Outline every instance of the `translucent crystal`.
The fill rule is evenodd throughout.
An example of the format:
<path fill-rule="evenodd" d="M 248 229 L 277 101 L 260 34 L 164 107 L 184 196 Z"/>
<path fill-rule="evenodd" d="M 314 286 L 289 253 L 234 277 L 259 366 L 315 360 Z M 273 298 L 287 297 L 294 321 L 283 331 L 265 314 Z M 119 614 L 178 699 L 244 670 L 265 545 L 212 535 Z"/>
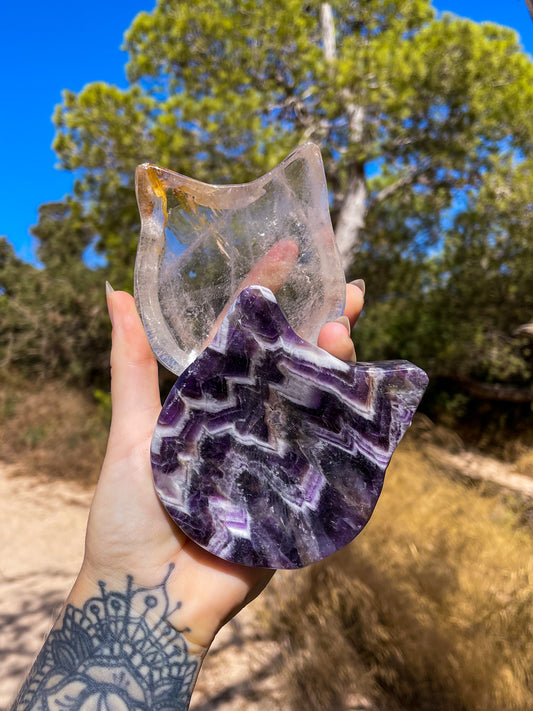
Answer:
<path fill-rule="evenodd" d="M 210 342 L 229 307 L 244 287 L 258 285 L 271 289 L 291 327 L 306 341 L 316 343 L 321 325 L 342 315 L 345 296 L 345 280 L 336 247 L 329 214 L 327 188 L 319 149 L 313 144 L 302 145 L 272 171 L 252 182 L 240 185 L 210 185 L 150 164 L 139 165 L 136 177 L 137 195 L 142 225 L 135 270 L 135 292 L 138 306 L 149 340 L 157 358 L 172 372 L 180 374 Z"/>

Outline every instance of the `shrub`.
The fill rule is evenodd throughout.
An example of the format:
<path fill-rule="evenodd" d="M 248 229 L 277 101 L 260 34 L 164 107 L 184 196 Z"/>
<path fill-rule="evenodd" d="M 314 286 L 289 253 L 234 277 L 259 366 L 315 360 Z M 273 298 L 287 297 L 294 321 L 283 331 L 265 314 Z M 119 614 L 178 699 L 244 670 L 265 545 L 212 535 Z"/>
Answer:
<path fill-rule="evenodd" d="M 533 696 L 533 568 L 531 532 L 519 527 L 519 513 L 512 514 L 502 498 L 486 495 L 443 477 L 442 473 L 429 465 L 422 451 L 403 446 L 395 456 L 388 472 L 384 491 L 370 524 L 354 543 L 322 563 L 299 572 L 278 575 L 266 599 L 264 611 L 271 636 L 282 645 L 287 708 L 317 710 L 351 708 L 349 698 L 359 690 L 379 708 L 442 711 L 530 710 Z"/>

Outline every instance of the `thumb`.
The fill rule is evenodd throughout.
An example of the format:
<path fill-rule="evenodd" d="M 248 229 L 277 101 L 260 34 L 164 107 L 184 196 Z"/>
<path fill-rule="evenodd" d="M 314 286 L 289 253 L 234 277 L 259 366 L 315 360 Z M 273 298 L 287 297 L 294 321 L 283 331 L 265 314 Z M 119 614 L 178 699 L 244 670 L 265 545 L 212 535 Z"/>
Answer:
<path fill-rule="evenodd" d="M 159 392 L 157 363 L 146 336 L 132 296 L 125 292 L 108 289 L 107 299 L 109 312 L 112 323 L 111 378 L 112 415 L 111 436 L 116 442 L 118 438 L 122 445 L 129 448 L 139 442 L 142 438 L 151 436 L 161 407 Z"/>

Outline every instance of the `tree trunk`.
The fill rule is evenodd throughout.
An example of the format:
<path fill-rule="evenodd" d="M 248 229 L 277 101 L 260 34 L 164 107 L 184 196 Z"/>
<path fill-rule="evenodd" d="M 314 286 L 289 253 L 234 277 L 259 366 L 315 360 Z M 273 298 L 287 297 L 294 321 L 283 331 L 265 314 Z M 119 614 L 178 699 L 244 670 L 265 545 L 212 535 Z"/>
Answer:
<path fill-rule="evenodd" d="M 320 9 L 320 20 L 322 32 L 322 37 L 324 56 L 326 62 L 331 63 L 336 59 L 336 47 L 334 23 L 331 5 L 328 3 L 322 3 Z"/>
<path fill-rule="evenodd" d="M 360 246 L 360 232 L 365 224 L 367 191 L 364 170 L 364 163 L 354 162 L 349 168 L 348 180 L 344 200 L 338 216 L 335 232 L 337 245 L 345 272 L 351 268 L 355 254 Z"/>
<path fill-rule="evenodd" d="M 348 167 L 348 179 L 344 199 L 339 213 L 335 230 L 336 241 L 345 273 L 352 266 L 353 258 L 360 245 L 359 235 L 364 223 L 366 212 L 366 206 L 367 192 L 364 171 L 364 163 L 354 160 Z M 320 18 L 324 56 L 325 61 L 330 65 L 330 71 L 333 71 L 333 63 L 337 57 L 335 37 L 335 30 L 332 9 L 330 3 L 322 3 L 320 9 Z M 364 107 L 354 103 L 351 96 L 346 91 L 347 109 L 349 125 L 349 144 L 353 145 L 361 142 L 363 135 L 363 130 L 365 115 Z"/>
<path fill-rule="evenodd" d="M 353 160 L 348 166 L 348 178 L 344 200 L 339 213 L 335 230 L 336 241 L 341 257 L 341 262 L 346 273 L 352 266 L 354 256 L 360 246 L 360 231 L 364 227 L 367 208 L 367 189 L 363 162 L 359 160 Z M 349 123 L 349 145 L 353 146 L 362 142 L 365 116 L 365 111 L 364 107 L 351 102 L 347 108 Z"/>

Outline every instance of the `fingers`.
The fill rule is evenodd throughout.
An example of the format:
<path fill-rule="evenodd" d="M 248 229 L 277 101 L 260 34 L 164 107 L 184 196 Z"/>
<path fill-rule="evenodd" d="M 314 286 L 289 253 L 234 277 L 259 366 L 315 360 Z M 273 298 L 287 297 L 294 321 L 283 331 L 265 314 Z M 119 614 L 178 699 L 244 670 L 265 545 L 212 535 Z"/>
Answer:
<path fill-rule="evenodd" d="M 133 297 L 125 292 L 111 291 L 108 295 L 108 304 L 113 327 L 113 339 L 111 357 L 112 379 L 112 402 L 113 412 L 112 433 L 125 438 L 126 445 L 133 439 L 138 440 L 140 431 L 147 427 L 153 427 L 160 409 L 160 404 L 156 361 L 153 355 L 136 309 Z M 347 284 L 345 316 L 335 322 L 326 324 L 319 334 L 318 345 L 340 359 L 355 362 L 355 350 L 349 334 L 363 308 L 364 294 L 361 285 Z M 273 289 L 280 288 L 297 259 L 297 246 L 288 239 L 276 244 L 256 266 L 242 286 L 259 281 Z"/>
<path fill-rule="evenodd" d="M 107 296 L 110 315 L 113 327 L 112 334 L 111 368 L 112 422 L 112 436 L 122 438 L 126 447 L 133 441 L 138 441 L 145 428 L 154 427 L 160 408 L 157 365 L 138 315 L 133 297 L 125 292 L 111 291 Z"/>
<path fill-rule="evenodd" d="M 292 271 L 298 257 L 298 247 L 296 243 L 288 239 L 278 241 L 258 262 L 257 262 L 239 287 L 237 294 L 248 286 L 255 285 L 260 285 L 268 288 L 275 294 L 283 285 Z"/>
<path fill-rule="evenodd" d="M 319 334 L 317 345 L 327 351 L 332 355 L 342 360 L 355 362 L 356 358 L 355 349 L 353 342 L 350 336 L 351 330 L 362 312 L 364 301 L 364 282 L 358 279 L 356 283 L 351 283 L 346 285 L 346 303 L 344 312 L 344 316 L 339 318 L 336 322 L 331 322 L 324 325 Z"/>
<path fill-rule="evenodd" d="M 257 285 L 263 286 L 271 290 L 274 294 L 282 287 L 289 276 L 298 258 L 298 247 L 296 243 L 288 239 L 277 241 L 270 249 L 252 268 L 217 318 L 210 332 L 204 347 L 211 343 L 219 327 L 231 306 L 239 294 L 248 286 Z"/>
<path fill-rule="evenodd" d="M 346 285 L 346 303 L 344 313 L 349 319 L 351 328 L 353 328 L 363 309 L 365 290 L 365 283 L 361 278 L 353 282 Z"/>
<path fill-rule="evenodd" d="M 355 362 L 355 350 L 353 342 L 350 337 L 350 332 L 346 326 L 338 322 L 330 322 L 321 329 L 318 339 L 317 345 L 327 351 L 332 355 L 341 360 Z"/>

